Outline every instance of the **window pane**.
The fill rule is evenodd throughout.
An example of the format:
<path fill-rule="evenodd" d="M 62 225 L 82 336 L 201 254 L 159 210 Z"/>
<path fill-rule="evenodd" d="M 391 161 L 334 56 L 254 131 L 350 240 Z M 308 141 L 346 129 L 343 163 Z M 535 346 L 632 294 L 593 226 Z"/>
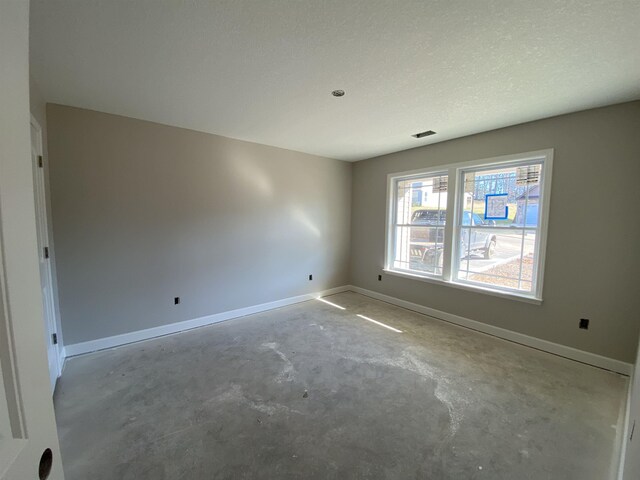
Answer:
<path fill-rule="evenodd" d="M 396 268 L 434 275 L 442 275 L 442 255 L 444 244 L 444 227 L 446 219 L 447 189 L 447 175 L 436 175 L 397 181 L 395 201 L 395 221 L 393 239 L 392 268 Z"/>
<path fill-rule="evenodd" d="M 514 289 L 526 292 L 532 292 L 534 273 L 536 235 L 534 231 L 519 229 L 513 229 L 505 232 L 492 228 L 470 228 L 461 230 L 460 255 L 458 278 L 461 279 L 486 284 L 491 287 L 496 287 Z"/>
<path fill-rule="evenodd" d="M 462 225 L 470 225 L 477 226 L 481 224 L 503 227 L 537 227 L 539 220 L 538 209 L 540 190 L 539 178 L 542 173 L 542 166 L 539 162 L 532 165 L 504 167 L 487 170 L 470 171 L 464 173 L 464 211 Z M 492 208 L 498 200 L 503 200 L 506 204 L 506 210 L 504 215 L 496 215 L 497 211 L 487 211 L 487 205 Z"/>
<path fill-rule="evenodd" d="M 536 241 L 539 223 L 540 177 L 542 170 L 541 162 L 526 165 L 488 168 L 464 172 L 463 179 L 464 188 L 463 211 L 458 221 L 460 243 L 457 247 L 459 256 L 459 267 L 456 278 L 497 288 L 515 290 L 527 293 L 534 293 L 536 266 L 538 262 L 536 257 Z"/>
<path fill-rule="evenodd" d="M 398 240 L 398 246 L 393 267 L 408 270 L 413 270 L 441 275 L 444 229 L 436 227 L 412 227 L 398 226 L 396 229 L 396 237 Z"/>
<path fill-rule="evenodd" d="M 442 260 L 444 232 L 444 227 L 411 227 L 410 241 L 411 269 L 416 270 L 423 271 L 439 275 L 442 273 Z"/>

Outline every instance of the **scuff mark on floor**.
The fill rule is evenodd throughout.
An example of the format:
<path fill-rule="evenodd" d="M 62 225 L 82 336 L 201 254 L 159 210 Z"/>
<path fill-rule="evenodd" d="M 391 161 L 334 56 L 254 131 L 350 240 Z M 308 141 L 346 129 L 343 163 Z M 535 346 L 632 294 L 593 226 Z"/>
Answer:
<path fill-rule="evenodd" d="M 348 356 L 343 356 L 343 358 L 360 363 L 364 363 L 372 365 L 380 365 L 398 368 L 412 372 L 424 378 L 430 379 L 436 382 L 435 395 L 437 399 L 447 407 L 450 420 L 450 437 L 453 437 L 457 432 L 464 416 L 464 412 L 470 401 L 463 393 L 463 389 L 459 389 L 454 386 L 452 380 L 438 369 L 419 359 L 415 354 L 410 351 L 414 348 L 406 348 L 400 357 L 382 357 L 368 358 Z"/>
<path fill-rule="evenodd" d="M 284 381 L 290 382 L 295 380 L 295 370 L 292 363 L 284 353 L 278 349 L 279 345 L 274 342 L 270 342 L 266 343 L 262 343 L 262 347 L 267 348 L 275 352 L 281 359 L 285 363 L 282 369 L 276 377 L 276 381 L 279 383 L 286 382 Z"/>
<path fill-rule="evenodd" d="M 230 389 L 217 396 L 210 399 L 205 403 L 234 403 L 246 406 L 254 410 L 269 416 L 277 414 L 283 414 L 287 415 L 293 413 L 302 415 L 303 413 L 297 410 L 291 408 L 283 404 L 275 402 L 266 402 L 258 398 L 254 400 L 247 397 L 240 385 L 233 384 Z"/>

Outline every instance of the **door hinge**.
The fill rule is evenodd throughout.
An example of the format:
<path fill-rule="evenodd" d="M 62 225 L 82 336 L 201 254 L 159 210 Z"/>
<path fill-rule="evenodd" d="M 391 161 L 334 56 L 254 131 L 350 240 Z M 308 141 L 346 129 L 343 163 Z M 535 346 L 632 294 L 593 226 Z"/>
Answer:
<path fill-rule="evenodd" d="M 57 345 L 58 343 L 57 333 L 53 333 L 52 336 L 52 343 L 53 345 Z"/>
<path fill-rule="evenodd" d="M 43 168 L 43 157 L 44 156 L 40 155 L 38 157 L 38 166 L 39 168 Z"/>
<path fill-rule="evenodd" d="M 48 247 L 44 247 L 44 258 L 47 259 L 49 258 L 49 251 Z"/>

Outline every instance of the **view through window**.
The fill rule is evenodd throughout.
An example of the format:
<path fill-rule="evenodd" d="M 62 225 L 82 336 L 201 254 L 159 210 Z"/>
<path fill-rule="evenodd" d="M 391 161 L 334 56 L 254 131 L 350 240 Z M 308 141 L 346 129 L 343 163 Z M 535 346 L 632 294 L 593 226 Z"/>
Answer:
<path fill-rule="evenodd" d="M 427 272 L 437 276 L 442 274 L 442 254 L 445 234 L 444 230 L 447 204 L 447 175 L 433 174 L 435 175 L 399 180 L 396 185 L 395 205 L 394 246 L 394 255 L 393 266 L 398 269 Z"/>
<path fill-rule="evenodd" d="M 541 163 L 486 169 L 472 169 L 463 171 L 464 206 L 458 219 L 459 245 L 457 279 L 489 286 L 518 290 L 533 293 L 534 270 L 537 264 L 536 247 L 539 225 L 540 180 L 543 167 Z"/>
<path fill-rule="evenodd" d="M 391 175 L 390 221 L 388 230 L 386 267 L 388 271 L 408 274 L 434 280 L 504 291 L 522 296 L 538 298 L 540 294 L 538 270 L 542 264 L 542 254 L 545 177 L 551 163 L 550 150 L 532 158 L 508 157 L 512 160 L 477 161 L 415 173 Z M 448 209 L 453 226 L 447 226 Z"/>

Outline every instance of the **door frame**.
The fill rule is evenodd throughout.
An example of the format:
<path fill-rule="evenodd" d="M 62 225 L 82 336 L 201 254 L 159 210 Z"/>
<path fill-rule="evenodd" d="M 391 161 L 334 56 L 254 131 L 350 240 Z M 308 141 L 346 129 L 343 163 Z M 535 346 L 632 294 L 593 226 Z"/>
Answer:
<path fill-rule="evenodd" d="M 46 185 L 46 175 L 45 170 L 47 166 L 44 157 L 42 128 L 32 113 L 30 119 L 30 124 L 36 132 L 35 146 L 36 150 L 36 157 L 32 162 L 32 167 L 34 183 L 34 200 L 39 256 L 43 255 L 44 247 L 48 249 L 49 253 L 44 272 L 40 272 L 41 277 L 45 275 L 44 281 L 48 283 L 47 298 L 43 298 L 44 325 L 47 336 L 47 351 L 52 344 L 52 337 L 55 333 L 58 343 L 53 345 L 54 361 L 53 370 L 50 374 L 52 381 L 51 389 L 53 394 L 55 387 L 56 381 L 61 375 L 63 367 L 64 355 L 59 318 L 54 290 L 52 263 L 53 248 L 50 236 L 48 217 L 48 199 Z M 38 162 L 38 156 L 44 160 L 41 168 Z"/>

